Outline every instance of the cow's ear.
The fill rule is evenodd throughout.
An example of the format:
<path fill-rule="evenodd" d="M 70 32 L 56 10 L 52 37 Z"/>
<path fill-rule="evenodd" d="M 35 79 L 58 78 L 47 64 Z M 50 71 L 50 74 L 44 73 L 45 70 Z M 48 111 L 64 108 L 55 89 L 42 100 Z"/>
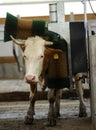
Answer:
<path fill-rule="evenodd" d="M 14 43 L 20 46 L 23 51 L 25 50 L 25 42 L 23 40 L 23 42 L 16 39 L 11 35 L 10 36 L 13 42 Z"/>
<path fill-rule="evenodd" d="M 53 42 L 49 41 L 45 41 L 45 45 L 53 45 Z"/>

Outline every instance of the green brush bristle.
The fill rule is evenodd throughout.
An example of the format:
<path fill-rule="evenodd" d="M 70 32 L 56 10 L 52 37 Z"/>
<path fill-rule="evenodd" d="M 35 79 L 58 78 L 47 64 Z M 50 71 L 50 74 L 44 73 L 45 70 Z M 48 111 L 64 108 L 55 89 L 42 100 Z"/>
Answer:
<path fill-rule="evenodd" d="M 43 36 L 45 32 L 45 26 L 46 22 L 43 20 L 34 20 L 32 23 L 32 35 L 35 36 L 33 35 Z"/>
<path fill-rule="evenodd" d="M 14 16 L 9 13 L 7 13 L 5 24 L 4 33 L 4 42 L 6 42 L 10 40 L 11 40 L 10 35 L 13 35 L 15 38 L 16 36 L 17 29 L 18 21 L 17 17 Z"/>

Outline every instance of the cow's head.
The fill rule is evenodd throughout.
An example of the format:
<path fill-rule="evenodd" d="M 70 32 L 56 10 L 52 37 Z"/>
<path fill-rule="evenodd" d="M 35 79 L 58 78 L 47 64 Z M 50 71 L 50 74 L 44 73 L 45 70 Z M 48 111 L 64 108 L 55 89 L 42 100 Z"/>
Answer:
<path fill-rule="evenodd" d="M 39 78 L 41 74 L 43 67 L 44 53 L 46 44 L 47 45 L 52 45 L 53 43 L 49 41 L 47 41 L 42 38 L 38 36 L 32 37 L 30 37 L 26 40 L 22 42 L 19 41 L 15 39 L 11 36 L 12 39 L 14 43 L 15 43 L 21 46 L 21 48 L 23 48 L 24 59 L 25 63 L 25 78 L 26 82 L 30 83 L 28 84 L 33 84 L 38 82 L 40 81 Z"/>

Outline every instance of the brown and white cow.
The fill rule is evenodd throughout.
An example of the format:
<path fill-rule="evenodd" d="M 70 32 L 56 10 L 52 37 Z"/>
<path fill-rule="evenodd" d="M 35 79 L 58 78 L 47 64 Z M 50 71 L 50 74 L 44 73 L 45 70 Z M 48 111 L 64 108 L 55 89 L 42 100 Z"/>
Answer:
<path fill-rule="evenodd" d="M 26 82 L 30 84 L 30 105 L 28 109 L 27 114 L 25 118 L 25 122 L 26 124 L 30 124 L 33 122 L 35 111 L 35 103 L 37 95 L 37 83 L 39 83 L 43 86 L 42 89 L 43 90 L 46 85 L 46 79 L 45 81 L 46 73 L 46 72 L 49 66 L 48 65 L 51 54 L 55 52 L 56 54 L 60 53 L 64 53 L 61 50 L 57 49 L 50 49 L 45 46 L 48 45 L 52 45 L 53 43 L 49 41 L 47 41 L 42 38 L 38 36 L 32 37 L 30 37 L 26 40 L 23 43 L 15 39 L 11 36 L 12 39 L 14 43 L 20 45 L 24 52 L 24 56 L 25 64 L 26 73 L 24 79 L 25 77 Z M 49 89 L 48 94 L 49 105 L 48 120 L 48 125 L 52 126 L 56 125 L 56 116 L 59 116 L 60 102 L 61 89 Z M 83 93 L 82 84 L 81 80 L 78 80 L 81 75 L 82 77 L 82 72 L 81 74 L 77 74 L 75 77 L 76 81 L 76 87 L 79 94 L 80 104 L 80 110 L 79 115 L 82 116 L 86 116 L 86 109 L 83 98 Z M 54 104 L 55 102 L 55 106 Z"/>
<path fill-rule="evenodd" d="M 25 42 L 21 42 L 15 39 L 11 36 L 13 42 L 21 46 L 21 47 L 24 52 L 23 54 L 24 54 L 25 67 L 26 71 L 24 79 L 26 80 L 26 82 L 30 84 L 30 105 L 28 109 L 27 114 L 25 118 L 25 123 L 27 124 L 31 124 L 33 121 L 34 116 L 35 112 L 35 103 L 37 96 L 37 83 L 40 83 L 42 90 L 44 90 L 46 86 L 45 83 L 46 72 L 48 68 L 48 62 L 50 58 L 51 54 L 56 53 L 62 53 L 62 51 L 58 49 L 50 49 L 45 46 L 48 45 L 52 45 L 53 43 L 49 41 L 47 41 L 38 36 L 33 37 L 29 37 Z M 52 125 L 50 126 L 56 125 L 56 116 L 58 116 L 60 115 L 59 111 L 60 103 L 61 90 L 59 89 L 50 89 L 48 92 L 49 107 L 48 118 L 48 125 Z M 55 107 L 54 109 L 54 103 L 56 100 Z"/>

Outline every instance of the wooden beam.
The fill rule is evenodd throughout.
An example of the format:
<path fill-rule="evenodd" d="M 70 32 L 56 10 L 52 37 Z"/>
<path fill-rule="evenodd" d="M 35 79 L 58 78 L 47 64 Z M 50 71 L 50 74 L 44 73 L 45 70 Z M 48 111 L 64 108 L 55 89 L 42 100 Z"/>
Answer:
<path fill-rule="evenodd" d="M 38 20 L 44 20 L 48 22 L 50 21 L 50 16 L 38 16 L 30 17 L 32 16 L 28 17 L 22 17 L 20 18 L 25 19 Z M 84 14 L 76 14 L 74 15 L 75 19 L 76 20 L 84 20 Z M 96 20 L 96 16 L 93 14 L 87 14 L 87 19 L 90 20 Z M 4 24 L 6 19 L 7 18 L 0 18 L 0 24 Z M 70 21 L 70 15 L 65 15 L 65 21 Z"/>
<path fill-rule="evenodd" d="M 9 56 L 11 57 L 0 57 L 0 63 L 11 63 L 16 62 L 16 61 L 15 57 Z"/>

